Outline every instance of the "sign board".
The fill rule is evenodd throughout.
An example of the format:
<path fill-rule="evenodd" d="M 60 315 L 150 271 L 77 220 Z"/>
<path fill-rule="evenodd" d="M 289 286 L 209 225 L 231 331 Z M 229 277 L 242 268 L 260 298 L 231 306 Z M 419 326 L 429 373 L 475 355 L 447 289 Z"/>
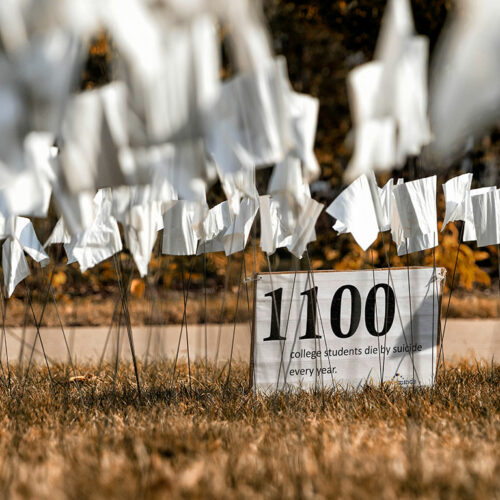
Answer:
<path fill-rule="evenodd" d="M 385 269 L 339 272 L 334 271 L 263 273 L 256 276 L 253 338 L 251 371 L 254 387 L 266 391 L 295 387 L 306 389 L 339 386 L 346 388 L 356 388 L 368 382 L 394 381 L 404 386 L 421 385 L 432 385 L 434 381 L 439 330 L 441 285 L 445 275 L 444 269 L 414 268 Z"/>

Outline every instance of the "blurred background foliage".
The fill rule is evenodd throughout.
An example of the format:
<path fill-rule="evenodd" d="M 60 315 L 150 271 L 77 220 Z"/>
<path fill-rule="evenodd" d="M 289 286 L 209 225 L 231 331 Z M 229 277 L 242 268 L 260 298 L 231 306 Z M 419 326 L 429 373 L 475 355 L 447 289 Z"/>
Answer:
<path fill-rule="evenodd" d="M 342 175 L 350 156 L 348 136 L 351 125 L 346 87 L 347 72 L 372 58 L 386 0 L 264 0 L 264 14 L 271 30 L 275 52 L 287 56 L 290 79 L 295 90 L 311 94 L 321 100 L 315 151 L 322 169 L 321 177 L 312 187 L 313 197 L 328 205 L 343 188 Z M 317 241 L 309 247 L 309 253 L 299 262 L 285 250 L 279 250 L 269 261 L 250 244 L 243 262 L 240 254 L 228 259 L 222 253 L 186 259 L 163 256 L 156 249 L 150 265 L 150 274 L 144 281 L 129 273 L 133 270 L 132 258 L 125 252 L 120 259 L 133 295 L 139 298 L 147 294 L 146 284 L 165 290 L 181 290 L 188 284 L 194 290 L 206 287 L 211 291 L 221 290 L 227 285 L 228 275 L 237 284 L 238 272 L 247 276 L 257 270 L 268 270 L 313 269 L 350 270 L 386 266 L 389 258 L 391 266 L 435 264 L 447 268 L 447 286 L 450 285 L 457 254 L 460 226 L 448 225 L 435 251 L 398 258 L 387 234 L 379 238 L 369 252 L 363 252 L 349 235 L 337 235 L 332 229 L 333 220 L 324 212 L 317 224 Z M 116 273 L 111 260 L 82 274 L 76 264 L 66 266 L 63 248 L 50 249 L 57 263 L 54 270 L 53 283 L 59 297 L 68 300 L 77 296 L 105 296 L 117 293 Z M 441 220 L 444 214 L 444 199 L 440 185 L 448 178 L 469 171 L 474 172 L 474 185 L 491 185 L 497 182 L 500 147 L 500 131 L 495 129 L 490 135 L 464 149 L 464 154 L 438 180 L 438 213 Z M 464 290 L 486 291 L 498 277 L 498 255 L 495 247 L 478 250 L 475 245 L 461 244 L 455 283 Z M 92 42 L 81 81 L 81 89 L 91 89 L 112 80 L 113 44 L 104 32 Z M 429 37 L 433 51 L 448 13 L 454 8 L 453 2 L 444 0 L 411 0 L 417 31 Z M 405 168 L 392 174 L 410 180 L 434 173 L 432 165 L 420 158 L 409 160 Z M 16 296 L 23 299 L 28 288 L 39 289 L 48 276 L 38 269 L 34 270 L 29 287 L 17 287 Z M 54 212 L 47 220 L 35 222 L 42 242 L 49 234 L 57 219 Z M 260 192 L 265 192 L 271 169 L 265 169 L 258 172 L 258 185 Z M 214 204 L 222 200 L 221 185 L 215 184 L 208 196 L 209 203 Z M 252 234 L 252 242 L 258 242 L 258 223 Z M 232 74 L 225 58 L 224 76 Z M 389 178 L 389 174 L 378 178 L 381 185 Z M 161 243 L 161 232 L 157 244 Z"/>

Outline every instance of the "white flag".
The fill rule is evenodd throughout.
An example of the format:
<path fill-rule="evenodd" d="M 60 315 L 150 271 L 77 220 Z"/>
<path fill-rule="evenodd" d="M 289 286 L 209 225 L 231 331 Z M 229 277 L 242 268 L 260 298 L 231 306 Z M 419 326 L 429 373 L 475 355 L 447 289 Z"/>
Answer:
<path fill-rule="evenodd" d="M 347 187 L 330 205 L 326 210 L 328 214 L 337 219 L 337 224 L 333 227 L 343 233 L 350 232 L 360 247 L 361 247 L 365 252 L 376 239 L 379 232 L 379 228 L 368 180 L 366 176 L 362 175 Z"/>
<path fill-rule="evenodd" d="M 470 191 L 472 179 L 472 174 L 468 173 L 452 178 L 442 185 L 445 196 L 446 208 L 445 216 L 441 231 L 443 231 L 446 225 L 450 222 L 458 220 L 466 222 L 466 217 L 467 199 L 470 195 Z"/>
<path fill-rule="evenodd" d="M 496 189 L 492 189 L 482 193 L 471 196 L 474 219 L 474 223 L 478 247 L 500 244 L 500 190 Z"/>
<path fill-rule="evenodd" d="M 433 176 L 398 185 L 394 187 L 393 193 L 395 198 L 398 214 L 400 219 L 403 236 L 403 241 L 398 247 L 398 255 L 402 255 L 435 247 L 438 243 L 437 228 L 436 187 L 437 176 Z"/>

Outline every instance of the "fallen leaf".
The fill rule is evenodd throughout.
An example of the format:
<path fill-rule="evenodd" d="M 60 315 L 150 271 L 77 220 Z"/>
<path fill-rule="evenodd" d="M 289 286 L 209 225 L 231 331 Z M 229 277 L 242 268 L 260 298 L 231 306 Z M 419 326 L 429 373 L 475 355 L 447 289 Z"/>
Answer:
<path fill-rule="evenodd" d="M 131 293 L 134 297 L 141 298 L 144 296 L 145 290 L 145 284 L 143 280 L 139 279 L 133 279 L 131 283 L 130 289 Z"/>

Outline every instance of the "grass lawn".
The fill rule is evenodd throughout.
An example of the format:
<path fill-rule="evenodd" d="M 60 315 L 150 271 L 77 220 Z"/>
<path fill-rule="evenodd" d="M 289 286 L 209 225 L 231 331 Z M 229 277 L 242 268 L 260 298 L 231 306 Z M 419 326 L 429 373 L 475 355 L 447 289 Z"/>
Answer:
<path fill-rule="evenodd" d="M 69 381 L 73 373 L 65 366 L 51 368 L 51 377 L 45 368 L 32 366 L 28 378 L 14 367 L 11 372 L 10 389 L 5 378 L 0 389 L 0 485 L 2 497 L 21 498 L 210 498 L 395 498 L 498 498 L 500 494 L 500 366 L 462 364 L 447 367 L 434 389 L 403 390 L 396 386 L 368 387 L 357 393 L 341 391 L 281 393 L 265 397 L 248 391 L 248 365 L 233 365 L 230 378 L 200 366 L 193 366 L 190 388 L 186 365 L 179 366 L 173 381 L 171 364 L 156 364 L 141 367 L 142 397 L 138 399 L 132 366 L 120 366 L 115 377 L 115 367 L 107 366 L 99 373 L 93 366 L 79 366 L 76 371 L 86 378 L 79 382 Z"/>

